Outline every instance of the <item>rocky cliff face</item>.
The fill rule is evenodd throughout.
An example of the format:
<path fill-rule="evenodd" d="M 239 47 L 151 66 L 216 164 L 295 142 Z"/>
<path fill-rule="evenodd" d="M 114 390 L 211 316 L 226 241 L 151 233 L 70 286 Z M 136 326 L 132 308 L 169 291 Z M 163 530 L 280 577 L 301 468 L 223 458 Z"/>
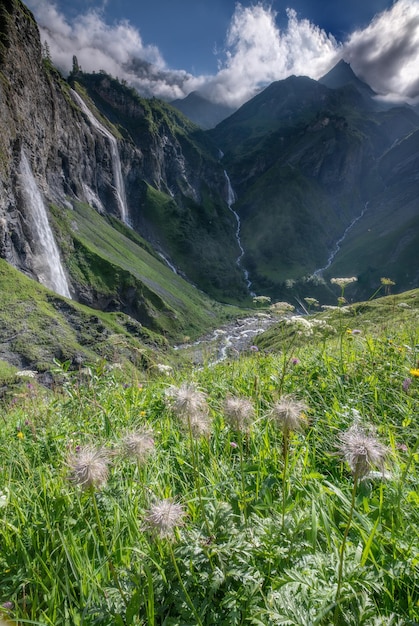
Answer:
<path fill-rule="evenodd" d="M 117 217 L 146 237 L 187 274 L 187 258 L 176 258 L 176 250 L 172 240 L 161 236 L 157 216 L 143 209 L 147 203 L 146 190 L 151 187 L 162 194 L 162 198 L 171 199 L 186 221 L 195 219 L 190 213 L 198 210 L 203 201 L 211 206 L 213 218 L 204 225 L 205 235 L 214 245 L 232 249 L 225 257 L 225 266 L 233 266 L 233 282 L 239 285 L 242 277 L 234 271 L 234 260 L 237 253 L 234 235 L 234 221 L 224 201 L 224 174 L 215 157 L 216 150 L 210 147 L 203 133 L 172 108 L 156 101 L 144 101 L 132 90 L 102 73 L 89 75 L 74 71 L 70 81 L 65 81 L 53 66 L 42 48 L 37 27 L 32 15 L 18 0 L 9 0 L 2 6 L 3 20 L 0 65 L 0 154 L 0 256 L 33 278 L 40 279 L 33 242 L 36 237 L 31 220 L 31 202 L 23 188 L 26 184 L 21 165 L 25 156 L 48 213 L 50 205 L 67 208 L 78 202 L 87 203 L 101 213 Z M 208 273 L 214 260 L 202 253 L 201 266 L 191 277 L 200 283 L 201 270 Z M 80 290 L 75 277 L 66 269 L 72 295 L 79 299 Z M 196 256 L 201 246 L 197 240 L 194 244 Z M 71 241 L 67 241 L 67 253 L 71 248 Z M 54 227 L 54 221 L 49 214 L 49 221 Z"/>

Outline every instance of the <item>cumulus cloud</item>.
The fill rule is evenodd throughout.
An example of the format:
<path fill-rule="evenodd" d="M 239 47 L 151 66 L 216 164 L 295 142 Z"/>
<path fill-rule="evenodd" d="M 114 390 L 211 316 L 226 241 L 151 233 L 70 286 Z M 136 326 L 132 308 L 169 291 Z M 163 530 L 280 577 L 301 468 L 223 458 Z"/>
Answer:
<path fill-rule="evenodd" d="M 214 100 L 237 106 L 244 102 L 263 86 L 291 75 L 307 75 L 313 78 L 319 78 L 339 60 L 339 45 L 332 35 L 328 35 L 321 29 L 305 19 L 299 20 L 295 11 L 291 9 L 287 9 L 288 23 L 287 28 L 282 31 L 276 26 L 276 12 L 260 4 L 246 8 L 237 4 L 227 36 L 226 57 L 216 76 L 212 77 L 202 89 L 204 93 L 212 94 Z"/>
<path fill-rule="evenodd" d="M 153 45 L 144 45 L 139 31 L 125 19 L 111 26 L 106 23 L 100 10 L 94 9 L 77 16 L 70 24 L 54 4 L 46 0 L 29 0 L 27 4 L 34 13 L 40 29 L 41 39 L 48 42 L 51 58 L 65 75 L 71 70 L 73 55 L 77 56 L 78 62 L 83 71 L 90 72 L 102 70 L 121 79 L 124 79 L 137 88 L 142 95 L 160 97 L 170 99 L 184 96 L 190 91 L 197 88 L 203 81 L 182 70 L 176 71 L 167 70 L 165 62 L 158 48 Z"/>
<path fill-rule="evenodd" d="M 386 99 L 415 101 L 419 100 L 419 0 L 398 0 L 391 8 L 374 17 L 369 26 L 362 30 L 355 31 L 349 38 L 345 45 L 344 57 L 351 65 L 355 73 Z"/>
<path fill-rule="evenodd" d="M 248 7 L 237 4 L 226 37 L 225 47 L 220 59 L 217 73 L 212 76 L 195 76 L 181 69 L 175 70 L 169 69 L 158 48 L 152 45 L 144 45 L 139 30 L 125 20 L 109 26 L 100 11 L 90 10 L 69 23 L 49 0 L 29 0 L 28 4 L 34 12 L 40 28 L 42 40 L 48 41 L 53 62 L 64 72 L 70 71 L 74 53 L 84 71 L 97 71 L 101 69 L 130 83 L 143 95 L 161 97 L 167 99 L 183 98 L 193 90 L 199 90 L 211 100 L 234 107 L 239 106 L 272 81 L 283 79 L 292 74 L 309 76 L 316 79 L 322 76 L 342 57 L 349 62 L 356 74 L 386 98 L 416 99 L 419 94 L 419 0 L 397 0 L 390 9 L 379 14 L 365 29 L 356 31 L 344 42 L 337 42 L 334 37 L 306 19 L 300 19 L 294 10 L 287 9 L 288 24 L 282 31 L 277 24 L 277 14 L 272 8 L 261 3 Z"/>

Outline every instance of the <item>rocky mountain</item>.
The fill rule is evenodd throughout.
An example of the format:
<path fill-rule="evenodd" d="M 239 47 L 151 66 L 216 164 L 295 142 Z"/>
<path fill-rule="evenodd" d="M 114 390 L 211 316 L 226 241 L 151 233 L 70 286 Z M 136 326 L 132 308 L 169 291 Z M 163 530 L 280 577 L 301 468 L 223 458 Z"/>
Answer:
<path fill-rule="evenodd" d="M 135 91 L 102 73 L 87 75 L 81 72 L 76 59 L 69 81 L 64 80 L 43 52 L 36 23 L 27 8 L 17 0 L 9 0 L 2 4 L 1 89 L 0 123 L 2 130 L 0 139 L 1 161 L 0 206 L 0 255 L 15 267 L 53 288 L 53 284 L 46 274 L 42 246 L 33 207 L 38 205 L 46 210 L 45 224 L 55 230 L 68 284 L 60 293 L 100 307 L 100 297 L 90 285 L 81 285 L 73 266 L 74 232 L 62 233 L 51 209 L 71 210 L 80 203 L 91 206 L 102 215 L 115 218 L 149 241 L 154 249 L 177 272 L 219 298 L 241 298 L 246 292 L 243 276 L 234 263 L 240 251 L 235 236 L 236 221 L 226 203 L 226 181 L 223 167 L 218 163 L 218 152 L 203 132 L 172 107 L 154 99 L 141 99 Z"/>
<path fill-rule="evenodd" d="M 209 129 L 213 128 L 224 119 L 233 113 L 235 109 L 227 106 L 211 102 L 197 91 L 189 93 L 185 98 L 172 101 L 171 104 L 180 111 L 192 121 L 198 125 L 203 129 Z"/>
<path fill-rule="evenodd" d="M 405 228 L 412 234 L 418 232 L 418 180 L 416 140 L 419 118 L 411 108 L 405 106 L 378 111 L 369 89 L 357 79 L 347 65 L 342 63 L 321 82 L 295 76 L 272 84 L 209 133 L 225 154 L 223 161 L 238 197 L 234 207 L 240 217 L 242 242 L 245 252 L 242 263 L 248 269 L 253 289 L 276 298 L 292 297 L 297 291 L 301 298 L 309 291 L 326 298 L 329 289 L 318 283 L 338 274 L 360 275 L 355 297 L 368 297 L 379 281 L 377 274 L 394 276 L 400 289 L 417 285 L 418 261 L 408 270 L 402 260 L 412 257 L 404 248 L 411 245 L 412 237 L 404 237 Z M 372 247 L 364 231 L 374 233 L 385 231 Z"/>
<path fill-rule="evenodd" d="M 338 89 L 352 84 L 361 94 L 365 96 L 365 103 L 370 106 L 378 104 L 372 100 L 377 94 L 369 85 L 358 78 L 353 71 L 349 63 L 345 62 L 342 58 L 329 72 L 319 79 L 319 82 L 332 89 Z"/>
<path fill-rule="evenodd" d="M 252 292 L 289 300 L 317 294 L 325 301 L 336 298 L 327 281 L 334 274 L 359 276 L 354 297 L 370 296 L 382 276 L 389 276 L 400 290 L 419 285 L 417 254 L 419 226 L 418 206 L 419 188 L 419 117 L 410 107 L 377 108 L 375 95 L 343 61 L 320 81 L 294 76 L 272 84 L 215 127 L 205 132 L 176 108 L 155 98 L 145 99 L 126 84 L 102 72 L 90 74 L 83 72 L 74 56 L 72 74 L 65 80 L 53 65 L 31 12 L 18 0 L 3 0 L 0 9 L 0 259 L 59 295 L 55 295 L 109 314 L 124 314 L 155 333 L 176 340 L 187 334 L 196 335 L 220 318 L 220 309 L 206 295 L 225 303 L 250 304 Z M 197 93 L 188 100 L 204 114 L 213 114 Z M 13 273 L 2 270 L 2 290 L 11 289 Z M 79 312 L 67 316 L 73 324 Z"/>

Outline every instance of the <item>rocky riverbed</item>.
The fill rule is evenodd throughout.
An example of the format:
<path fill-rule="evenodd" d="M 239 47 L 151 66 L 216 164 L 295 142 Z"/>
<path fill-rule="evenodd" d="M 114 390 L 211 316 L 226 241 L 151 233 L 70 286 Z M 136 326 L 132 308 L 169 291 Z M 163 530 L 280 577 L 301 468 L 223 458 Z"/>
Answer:
<path fill-rule="evenodd" d="M 278 316 L 274 316 L 266 313 L 259 313 L 249 317 L 238 319 L 222 327 L 211 332 L 194 342 L 181 344 L 174 347 L 177 351 L 182 352 L 187 359 L 192 361 L 196 365 L 211 364 L 215 364 L 227 358 L 234 358 L 244 351 L 255 351 L 258 349 L 253 345 L 255 337 L 263 332 L 273 324 L 278 321 Z"/>

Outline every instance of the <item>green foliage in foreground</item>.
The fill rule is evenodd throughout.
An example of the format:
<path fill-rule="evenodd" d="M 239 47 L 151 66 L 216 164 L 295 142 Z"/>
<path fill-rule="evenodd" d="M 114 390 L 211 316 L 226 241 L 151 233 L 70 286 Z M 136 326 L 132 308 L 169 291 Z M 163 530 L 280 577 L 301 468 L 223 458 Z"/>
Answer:
<path fill-rule="evenodd" d="M 54 395 L 46 395 L 32 382 L 2 413 L 0 495 L 0 603 L 9 617 L 37 625 L 241 625 L 413 625 L 419 621 L 418 463 L 419 339 L 416 309 L 403 323 L 387 324 L 385 332 L 347 333 L 346 322 L 339 336 L 319 341 L 313 336 L 297 347 L 291 335 L 276 355 L 257 352 L 211 367 L 138 379 L 126 379 L 120 371 L 95 367 L 72 373 L 61 370 L 62 386 Z M 339 453 L 341 435 L 356 422 L 388 448 L 385 473 L 371 474 L 359 482 Z M 69 479 L 68 455 L 77 458 L 77 445 L 106 449 L 110 460 L 108 480 L 99 487 L 83 489 Z M 283 431 L 268 415 L 275 402 L 289 395 L 305 404 L 304 430 Z M 166 538 L 151 532 L 150 507 L 172 497 L 185 511 L 183 519 L 164 518 L 169 527 Z M 153 453 L 144 460 L 133 460 L 119 454 L 126 431 L 146 431 L 154 441 Z M 229 396 L 238 396 L 251 401 L 255 413 L 248 428 L 230 427 L 223 401 Z M 195 395 L 193 419 L 185 422 L 169 403 L 167 389 L 174 395 L 185 381 L 206 395 Z M 197 437 L 195 418 L 209 418 L 210 436 Z"/>

